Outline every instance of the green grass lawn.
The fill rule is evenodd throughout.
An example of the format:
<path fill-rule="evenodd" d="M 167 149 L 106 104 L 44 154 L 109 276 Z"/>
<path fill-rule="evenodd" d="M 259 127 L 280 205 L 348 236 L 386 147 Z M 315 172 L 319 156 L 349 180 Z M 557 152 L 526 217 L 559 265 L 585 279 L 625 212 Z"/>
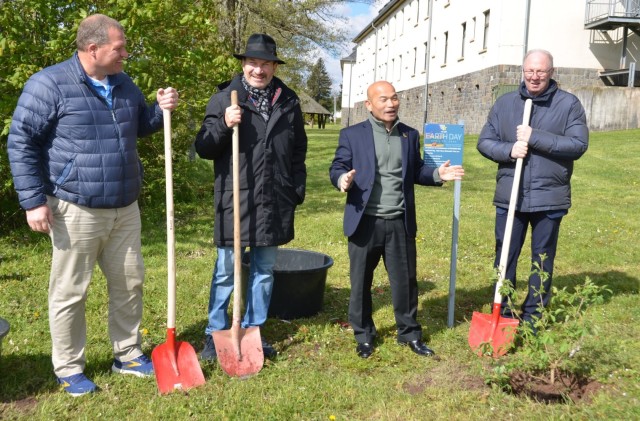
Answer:
<path fill-rule="evenodd" d="M 126 377 L 110 373 L 112 354 L 107 332 L 107 297 L 104 277 L 96 269 L 87 304 L 88 335 L 86 372 L 101 389 L 100 393 L 74 399 L 59 390 L 52 372 L 47 307 L 47 293 L 51 246 L 47 237 L 24 230 L 4 234 L 0 240 L 0 316 L 11 322 L 11 331 L 3 341 L 0 365 L 0 419 L 302 419 L 306 420 L 433 419 L 459 420 L 482 419 L 640 419 L 640 304 L 638 299 L 640 262 L 640 205 L 639 182 L 640 130 L 592 134 L 589 150 L 576 164 L 573 180 L 573 207 L 563 221 L 553 285 L 572 287 L 590 277 L 597 285 L 607 285 L 613 292 L 602 305 L 589 307 L 586 317 L 598 331 L 590 344 L 595 361 L 592 376 L 604 386 L 589 402 L 550 405 L 506 393 L 483 384 L 492 369 L 491 361 L 477 357 L 466 345 L 472 311 L 489 312 L 493 296 L 494 208 L 491 203 L 495 184 L 496 165 L 480 156 L 475 149 L 475 136 L 466 136 L 464 162 L 466 176 L 462 184 L 457 271 L 455 327 L 447 327 L 453 184 L 441 188 L 417 187 L 419 315 L 425 336 L 438 358 L 420 358 L 395 343 L 395 330 L 388 279 L 381 263 L 374 281 L 374 317 L 380 334 L 375 354 L 366 361 L 356 357 L 353 334 L 345 325 L 349 293 L 347 243 L 342 233 L 342 215 L 345 197 L 331 186 L 327 173 L 338 140 L 338 127 L 332 126 L 325 130 L 309 129 L 307 199 L 296 215 L 296 239 L 286 246 L 330 254 L 335 263 L 328 273 L 323 312 L 314 317 L 289 321 L 269 319 L 262 331 L 280 353 L 250 380 L 230 379 L 216 363 L 202 363 L 207 384 L 188 392 L 159 396 L 155 380 Z M 179 339 L 190 342 L 198 352 L 202 348 L 211 273 L 215 256 L 213 244 L 212 171 L 209 161 L 188 162 L 184 157 L 175 164 L 186 176 L 176 178 L 177 328 Z M 143 251 L 147 267 L 142 328 L 146 353 L 165 341 L 167 284 L 165 221 L 163 191 L 149 195 L 158 199 L 143 206 Z M 529 254 L 525 251 L 519 266 L 520 291 L 526 284 Z M 147 180 L 148 185 L 163 186 L 160 180 Z"/>

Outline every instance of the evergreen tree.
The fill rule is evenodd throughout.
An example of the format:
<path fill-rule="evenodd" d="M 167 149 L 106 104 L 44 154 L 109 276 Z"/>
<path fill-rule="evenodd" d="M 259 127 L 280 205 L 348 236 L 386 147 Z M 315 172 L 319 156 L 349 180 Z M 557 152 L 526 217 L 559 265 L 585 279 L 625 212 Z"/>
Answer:
<path fill-rule="evenodd" d="M 333 107 L 333 102 L 331 92 L 331 88 L 332 82 L 329 76 L 322 58 L 319 58 L 312 68 L 309 76 L 307 80 L 307 91 L 312 98 L 330 111 Z"/>

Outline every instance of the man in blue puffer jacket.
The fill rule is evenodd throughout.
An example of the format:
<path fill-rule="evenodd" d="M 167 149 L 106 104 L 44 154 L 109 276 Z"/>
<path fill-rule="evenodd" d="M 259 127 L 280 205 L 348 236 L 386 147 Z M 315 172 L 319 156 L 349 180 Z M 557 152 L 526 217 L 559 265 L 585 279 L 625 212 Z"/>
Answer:
<path fill-rule="evenodd" d="M 163 127 L 162 109 L 175 109 L 179 98 L 174 88 L 158 89 L 156 104 L 147 105 L 141 91 L 123 71 L 123 62 L 128 56 L 123 28 L 117 20 L 97 14 L 85 18 L 79 25 L 77 35 L 77 52 L 70 59 L 34 74 L 26 83 L 15 110 L 8 139 L 8 152 L 14 183 L 22 208 L 26 210 L 27 221 L 32 230 L 49 234 L 53 247 L 49 292 L 49 317 L 52 340 L 52 361 L 58 381 L 69 394 L 77 396 L 96 391 L 96 385 L 84 375 L 86 334 L 85 305 L 87 291 L 96 261 L 106 277 L 109 296 L 109 332 L 115 358 L 112 371 L 142 376 L 154 375 L 152 363 L 142 352 L 139 330 L 142 314 L 142 289 L 144 273 L 140 239 L 141 223 L 137 200 L 142 184 L 142 168 L 137 151 L 137 138 L 149 135 Z"/>
<path fill-rule="evenodd" d="M 552 54 L 544 50 L 530 50 L 523 60 L 523 80 L 518 91 L 505 94 L 497 100 L 492 109 L 478 139 L 477 148 L 482 155 L 498 163 L 497 184 L 493 202 L 496 207 L 495 235 L 496 239 L 496 268 L 499 263 L 516 163 L 517 158 L 523 158 L 523 171 L 518 194 L 505 278 L 511 281 L 515 287 L 517 261 L 526 237 L 528 226 L 532 226 L 531 243 L 532 271 L 537 263 L 548 276 L 543 283 L 538 273 L 532 273 L 529 279 L 528 293 L 522 306 L 521 319 L 535 329 L 535 320 L 540 317 L 540 307 L 549 304 L 553 268 L 561 220 L 571 205 L 571 190 L 570 183 L 574 162 L 587 151 L 589 134 L 584 109 L 575 96 L 558 88 L 556 81 L 552 79 L 554 70 Z M 525 102 L 528 98 L 532 99 L 533 106 L 529 125 L 521 125 Z M 504 317 L 515 317 L 507 306 L 508 297 L 503 296 L 502 310 Z M 540 255 L 545 255 L 543 264 Z"/>

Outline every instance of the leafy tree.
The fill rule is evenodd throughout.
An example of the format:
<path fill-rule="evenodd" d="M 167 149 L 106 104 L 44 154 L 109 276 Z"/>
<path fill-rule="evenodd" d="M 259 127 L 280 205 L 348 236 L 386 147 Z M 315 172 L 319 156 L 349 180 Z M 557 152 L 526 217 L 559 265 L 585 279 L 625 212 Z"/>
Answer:
<path fill-rule="evenodd" d="M 244 43 L 250 34 L 258 32 L 270 34 L 276 40 L 278 47 L 278 54 L 287 64 L 278 68 L 278 76 L 295 90 L 305 90 L 304 80 L 309 73 L 318 55 L 319 48 L 335 56 L 341 55 L 341 48 L 348 40 L 344 24 L 348 19 L 336 12 L 336 5 L 351 2 L 339 0 L 294 0 L 283 1 L 263 0 L 222 0 L 225 17 L 221 23 L 221 32 L 231 39 L 230 44 L 234 46 L 234 52 L 244 49 Z M 354 2 L 369 4 L 373 0 L 361 0 Z"/>
<path fill-rule="evenodd" d="M 151 101 L 155 99 L 155 90 L 160 87 L 172 86 L 179 90 L 182 104 L 174 114 L 174 150 L 178 153 L 186 151 L 191 143 L 204 112 L 205 105 L 215 86 L 239 70 L 238 62 L 229 53 L 230 47 L 217 30 L 218 10 L 215 3 L 206 1 L 166 0 L 152 0 L 145 2 L 129 0 L 75 1 L 55 0 L 20 0 L 0 2 L 0 90 L 3 94 L 0 98 L 0 215 L 5 223 L 22 215 L 13 190 L 6 151 L 6 140 L 13 112 L 24 83 L 34 73 L 45 67 L 69 58 L 75 50 L 75 36 L 79 22 L 92 13 L 103 13 L 120 21 L 125 28 L 130 56 L 125 69 Z M 154 185 L 163 183 L 164 164 L 162 134 L 150 139 L 139 143 L 140 156 L 145 166 L 146 195 L 165 190 Z"/>
<path fill-rule="evenodd" d="M 0 93 L 0 166 L 0 214 L 4 227 L 9 228 L 10 222 L 16 220 L 16 216 L 21 214 L 12 185 L 6 149 L 6 141 L 12 114 L 23 85 L 29 76 L 42 68 L 53 64 L 68 56 L 73 49 L 76 16 L 78 12 L 69 6 L 67 1 L 50 4 L 36 0 L 34 1 L 4 1 L 0 3 Z"/>
<path fill-rule="evenodd" d="M 346 32 L 334 23 L 338 21 L 346 22 L 346 18 L 336 13 L 335 6 L 340 3 L 348 3 L 348 1 L 334 0 L 297 0 L 293 1 L 253 0 L 218 0 L 224 17 L 220 22 L 221 32 L 231 39 L 231 44 L 236 52 L 242 48 L 248 35 L 256 32 L 267 33 L 275 37 L 279 46 L 285 49 L 297 50 L 296 45 L 309 50 L 310 45 L 314 44 L 329 51 L 334 51 L 338 45 L 346 40 Z M 361 3 L 371 3 L 365 0 Z M 292 56 L 286 53 L 287 58 Z"/>
<path fill-rule="evenodd" d="M 201 121 L 206 103 L 217 85 L 240 70 L 239 62 L 230 53 L 243 50 L 245 41 L 252 32 L 265 32 L 273 36 L 278 44 L 278 53 L 288 64 L 278 69 L 278 76 L 295 89 L 300 90 L 320 47 L 337 56 L 341 44 L 346 41 L 346 36 L 335 23 L 346 18 L 335 14 L 334 6 L 342 0 L 296 0 L 282 1 L 260 0 L 122 0 L 0 0 L 0 121 L 0 217 L 3 221 L 3 227 L 10 228 L 16 219 L 22 223 L 22 214 L 13 190 L 6 151 L 6 142 L 12 114 L 24 83 L 33 73 L 70 57 L 74 53 L 76 29 L 82 18 L 94 13 L 103 13 L 120 21 L 125 28 L 130 56 L 125 69 L 151 101 L 155 99 L 155 89 L 171 85 L 180 91 L 182 103 L 173 116 L 174 148 L 176 155 L 188 150 Z M 163 194 L 163 148 L 160 134 L 149 140 L 140 141 L 139 150 L 146 170 L 143 203 L 150 200 L 153 193 Z M 178 160 L 173 176 L 187 178 L 186 164 Z"/>

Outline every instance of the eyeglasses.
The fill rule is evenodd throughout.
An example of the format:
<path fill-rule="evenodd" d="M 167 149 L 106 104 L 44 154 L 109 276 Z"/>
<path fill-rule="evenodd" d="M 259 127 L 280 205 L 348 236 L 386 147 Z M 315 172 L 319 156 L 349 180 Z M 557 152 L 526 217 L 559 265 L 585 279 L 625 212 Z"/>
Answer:
<path fill-rule="evenodd" d="M 539 77 L 545 77 L 549 75 L 552 70 L 553 69 L 549 69 L 547 70 L 523 70 L 524 75 L 528 77 L 531 77 L 535 75 Z"/>

